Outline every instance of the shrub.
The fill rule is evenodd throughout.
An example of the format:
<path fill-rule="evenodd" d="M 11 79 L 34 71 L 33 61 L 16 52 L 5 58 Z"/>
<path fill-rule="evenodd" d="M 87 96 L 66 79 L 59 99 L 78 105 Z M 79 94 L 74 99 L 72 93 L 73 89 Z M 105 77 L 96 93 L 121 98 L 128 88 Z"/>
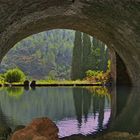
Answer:
<path fill-rule="evenodd" d="M 107 70 L 107 72 L 100 71 L 88 70 L 86 73 L 86 79 L 91 82 L 97 82 L 110 83 L 112 82 L 111 75 L 109 70 Z"/>
<path fill-rule="evenodd" d="M 0 74 L 0 83 L 4 83 L 4 79 L 5 79 L 3 74 Z"/>
<path fill-rule="evenodd" d="M 26 76 L 25 75 L 20 69 L 16 68 L 14 69 L 8 70 L 5 74 L 5 81 L 10 83 L 17 82 L 21 82 L 25 80 Z"/>
<path fill-rule="evenodd" d="M 97 71 L 93 70 L 89 70 L 87 71 L 86 72 L 86 77 L 94 77 L 92 76 L 97 77 L 103 74 L 103 71 Z"/>
<path fill-rule="evenodd" d="M 96 71 L 95 71 L 90 70 L 86 71 L 86 77 L 91 77 L 96 75 Z"/>
<path fill-rule="evenodd" d="M 112 61 L 108 60 L 107 71 L 110 72 L 111 70 L 111 62 Z"/>

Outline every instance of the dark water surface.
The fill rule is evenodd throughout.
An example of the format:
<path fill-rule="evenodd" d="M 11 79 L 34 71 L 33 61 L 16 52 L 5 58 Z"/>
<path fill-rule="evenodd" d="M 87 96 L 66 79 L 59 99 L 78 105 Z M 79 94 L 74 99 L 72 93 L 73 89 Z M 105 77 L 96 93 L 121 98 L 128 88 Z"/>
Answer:
<path fill-rule="evenodd" d="M 2 132 L 3 127 L 9 127 L 13 130 L 20 125 L 26 125 L 31 122 L 33 118 L 42 117 L 48 117 L 55 122 L 59 129 L 59 137 L 61 138 L 73 135 L 81 134 L 86 136 L 89 135 L 96 135 L 97 133 L 101 133 L 106 130 L 111 131 L 121 131 L 133 133 L 140 133 L 140 109 L 139 111 L 140 103 L 140 90 L 137 88 L 133 88 L 133 89 L 121 87 L 119 88 L 109 89 L 98 87 L 92 87 L 88 88 L 86 87 L 72 88 L 58 87 L 54 88 L 36 88 L 35 90 L 29 89 L 31 90 L 25 90 L 22 88 L 0 88 L 0 136 Z"/>

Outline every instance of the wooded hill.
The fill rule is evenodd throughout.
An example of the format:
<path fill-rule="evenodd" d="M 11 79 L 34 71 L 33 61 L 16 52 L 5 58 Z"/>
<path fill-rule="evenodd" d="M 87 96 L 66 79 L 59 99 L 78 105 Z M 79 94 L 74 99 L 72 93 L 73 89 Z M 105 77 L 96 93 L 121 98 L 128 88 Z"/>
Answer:
<path fill-rule="evenodd" d="M 4 58 L 1 65 L 0 72 L 4 72 L 8 69 L 14 68 L 17 67 L 24 71 L 27 76 L 34 79 L 69 79 L 70 77 L 71 64 L 72 56 L 73 44 L 74 40 L 75 32 L 71 30 L 50 30 L 52 31 L 44 32 L 30 36 L 27 38 L 21 41 L 12 48 Z"/>
<path fill-rule="evenodd" d="M 57 29 L 58 30 L 51 30 L 46 32 L 42 32 L 38 34 L 32 35 L 16 44 L 7 54 L 4 58 L 0 67 L 0 72 L 3 73 L 7 70 L 10 69 L 17 67 L 21 69 L 29 78 L 34 79 L 53 79 L 57 80 L 64 79 L 68 80 L 72 78 L 73 79 L 81 79 L 85 77 L 85 72 L 90 69 L 91 70 L 99 70 L 106 71 L 107 67 L 108 55 L 108 51 L 105 45 L 101 42 L 84 33 L 78 32 L 79 31 Z"/>

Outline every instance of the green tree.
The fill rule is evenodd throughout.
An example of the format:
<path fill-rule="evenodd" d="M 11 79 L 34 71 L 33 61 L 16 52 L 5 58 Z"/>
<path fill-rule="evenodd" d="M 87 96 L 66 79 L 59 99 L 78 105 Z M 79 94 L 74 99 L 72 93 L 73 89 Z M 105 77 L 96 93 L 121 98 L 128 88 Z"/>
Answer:
<path fill-rule="evenodd" d="M 100 71 L 104 71 L 104 73 L 107 69 L 108 57 L 108 49 L 104 43 L 100 41 L 95 38 L 92 38 L 88 35 L 84 33 L 82 34 L 77 32 L 75 35 L 75 39 L 73 52 L 72 69 L 72 78 L 73 80 L 78 79 L 84 79 L 82 78 L 86 77 L 86 72 L 89 70 Z M 82 47 L 79 47 L 80 46 Z"/>
<path fill-rule="evenodd" d="M 24 81 L 26 77 L 24 73 L 18 68 L 16 68 L 14 69 L 8 70 L 5 74 L 5 81 L 11 83 L 16 82 L 20 82 Z"/>
<path fill-rule="evenodd" d="M 74 45 L 73 52 L 72 63 L 71 78 L 72 80 L 81 79 L 83 78 L 82 73 L 82 51 L 83 53 L 82 48 L 82 39 L 81 35 L 82 36 L 81 32 L 77 31 L 76 30 L 75 35 Z"/>
<path fill-rule="evenodd" d="M 64 75 L 63 79 L 70 79 L 70 74 L 72 58 L 72 52 L 73 48 L 74 38 L 75 31 L 71 30 L 67 30 L 57 29 L 58 30 L 53 30 L 45 32 L 43 32 L 28 37 L 16 44 L 8 53 L 4 59 L 3 58 L 2 64 L 0 67 L 0 73 L 5 73 L 8 69 L 12 69 L 17 67 L 21 69 L 30 77 L 37 80 L 38 79 L 45 79 L 46 76 L 48 76 L 50 71 L 55 70 L 60 75 L 57 75 L 57 79 L 61 79 Z M 63 70 L 59 71 L 60 70 L 56 68 L 58 67 L 62 67 L 64 65 Z"/>
<path fill-rule="evenodd" d="M 83 34 L 83 54 L 82 61 L 83 59 L 82 65 L 83 79 L 85 76 L 85 72 L 90 69 L 91 69 L 90 60 L 89 62 L 91 55 L 90 56 L 91 52 L 91 43 L 90 36 L 84 33 Z"/>

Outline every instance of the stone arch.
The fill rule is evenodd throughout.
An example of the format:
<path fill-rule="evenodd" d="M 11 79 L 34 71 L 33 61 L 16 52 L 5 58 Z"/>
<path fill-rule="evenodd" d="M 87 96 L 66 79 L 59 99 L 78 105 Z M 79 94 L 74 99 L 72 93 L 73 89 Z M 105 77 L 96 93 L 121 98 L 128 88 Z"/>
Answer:
<path fill-rule="evenodd" d="M 138 86 L 140 83 L 140 62 L 139 64 L 140 56 L 140 45 L 139 36 L 140 34 L 139 29 L 140 9 L 140 5 L 139 0 L 118 1 L 110 0 L 101 1 L 93 0 L 75 0 L 75 2 L 68 0 L 53 0 L 49 1 L 39 0 L 32 1 L 22 0 L 2 0 L 0 3 L 0 61 L 8 51 L 10 49 L 19 41 L 24 38 L 35 33 L 47 30 L 61 28 L 78 30 L 89 34 L 90 35 L 94 36 L 108 45 L 109 48 L 113 48 L 117 53 L 120 57 L 125 65 L 129 76 L 131 80 L 132 84 Z"/>

